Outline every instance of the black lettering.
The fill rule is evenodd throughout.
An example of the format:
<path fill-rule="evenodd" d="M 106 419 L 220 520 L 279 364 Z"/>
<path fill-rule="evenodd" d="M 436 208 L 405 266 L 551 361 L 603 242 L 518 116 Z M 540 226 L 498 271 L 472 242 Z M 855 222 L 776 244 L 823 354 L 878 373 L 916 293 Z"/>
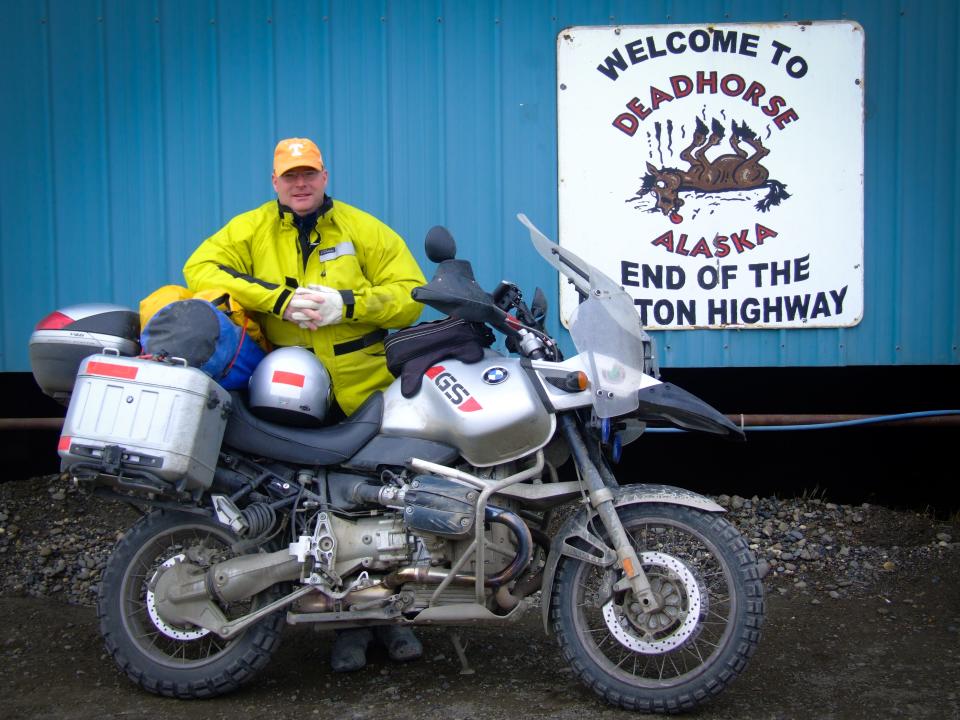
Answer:
<path fill-rule="evenodd" d="M 679 289 L 683 287 L 685 283 L 685 271 L 679 266 L 668 266 L 666 280 L 668 289 Z"/>
<path fill-rule="evenodd" d="M 454 383 L 445 394 L 455 405 L 458 405 L 464 401 L 470 394 L 465 387 L 458 383 Z"/>
<path fill-rule="evenodd" d="M 787 320 L 792 321 L 795 319 L 805 319 L 807 316 L 810 298 L 809 294 L 803 296 L 799 295 L 789 296 L 784 298 Z"/>
<path fill-rule="evenodd" d="M 640 324 L 645 326 L 649 324 L 648 317 L 648 309 L 652 303 L 652 300 L 647 298 L 643 298 L 639 299 L 634 299 L 634 305 L 640 308 Z"/>
<path fill-rule="evenodd" d="M 621 261 L 621 285 L 627 286 L 638 287 L 639 283 L 636 278 L 638 274 L 637 270 L 639 267 L 638 263 L 626 261 Z"/>
<path fill-rule="evenodd" d="M 672 303 L 666 300 L 659 300 L 654 306 L 654 317 L 658 325 L 668 325 L 672 323 L 674 316 L 674 308 Z"/>
<path fill-rule="evenodd" d="M 741 37 L 738 53 L 745 56 L 753 57 L 757 57 L 757 45 L 759 40 L 759 36 L 747 33 L 743 33 Z"/>
<path fill-rule="evenodd" d="M 797 282 L 809 279 L 809 260 L 810 256 L 809 254 L 799 258 L 794 259 L 794 280 Z"/>
<path fill-rule="evenodd" d="M 725 32 L 721 30 L 713 29 L 713 40 L 712 47 L 714 52 L 735 52 L 737 44 L 737 31 L 730 30 Z"/>
<path fill-rule="evenodd" d="M 655 42 L 653 36 L 648 36 L 646 40 L 647 40 L 647 45 L 650 56 L 652 58 L 664 56 L 667 54 L 666 50 L 657 50 Z"/>
<path fill-rule="evenodd" d="M 723 289 L 727 289 L 732 281 L 737 277 L 737 265 L 723 265 L 721 268 L 722 282 L 721 284 Z"/>
<path fill-rule="evenodd" d="M 785 52 L 789 55 L 791 48 L 775 40 L 772 43 L 772 44 L 776 51 L 771 61 L 771 63 L 775 65 L 779 65 L 780 59 L 783 53 Z"/>
<path fill-rule="evenodd" d="M 725 300 L 712 298 L 708 300 L 708 325 L 724 325 L 728 324 L 727 317 L 727 304 Z"/>
<path fill-rule="evenodd" d="M 637 40 L 626 45 L 625 46 L 630 60 L 632 64 L 637 64 L 648 59 L 644 52 L 642 40 Z"/>
<path fill-rule="evenodd" d="M 830 316 L 830 312 L 825 292 L 818 292 L 814 304 L 810 317 L 812 319 L 822 315 L 828 317 Z"/>
<path fill-rule="evenodd" d="M 795 56 L 788 62 L 786 67 L 788 75 L 798 79 L 804 76 L 808 70 L 808 65 L 804 58 L 800 56 Z"/>
<path fill-rule="evenodd" d="M 689 37 L 688 40 L 690 48 L 696 52 L 703 52 L 709 49 L 711 40 L 709 35 L 706 30 L 699 29 L 692 32 Z"/>
<path fill-rule="evenodd" d="M 758 288 L 763 287 L 762 273 L 768 267 L 768 263 L 752 263 L 747 267 L 755 273 L 754 285 Z"/>
<path fill-rule="evenodd" d="M 613 51 L 612 56 L 608 56 L 602 64 L 597 66 L 597 70 L 599 71 L 615 82 L 618 78 L 617 68 L 622 71 L 627 71 L 627 64 L 618 48 Z"/>
<path fill-rule="evenodd" d="M 698 271 L 697 280 L 701 288 L 709 290 L 715 288 L 719 281 L 719 274 L 716 268 L 711 265 L 705 265 Z"/>
<path fill-rule="evenodd" d="M 779 269 L 777 261 L 773 261 L 771 264 L 771 285 L 775 286 L 778 285 L 778 279 L 782 279 L 784 284 L 790 284 L 790 261 L 783 261 L 783 267 Z"/>
<path fill-rule="evenodd" d="M 760 318 L 760 305 L 758 300 L 752 297 L 748 297 L 741 301 L 740 316 L 744 323 L 749 324 L 756 324 Z"/>
<path fill-rule="evenodd" d="M 696 325 L 696 301 L 692 300 L 688 302 L 681 300 L 677 302 L 677 325 Z"/>
<path fill-rule="evenodd" d="M 666 41 L 667 49 L 674 54 L 681 54 L 686 48 L 686 44 L 682 43 L 677 44 L 676 41 L 684 39 L 684 33 L 679 31 L 673 31 L 667 35 Z"/>
<path fill-rule="evenodd" d="M 652 267 L 645 264 L 643 267 L 643 275 L 642 284 L 644 288 L 648 288 L 652 287 L 658 289 L 663 289 L 663 266 L 657 265 Z"/>
<path fill-rule="evenodd" d="M 776 316 L 775 321 L 779 323 L 782 321 L 782 297 L 778 297 L 774 298 L 764 298 L 763 303 L 763 308 L 764 322 L 768 324 L 773 321 L 771 319 L 774 315 Z"/>
<path fill-rule="evenodd" d="M 835 304 L 835 314 L 841 314 L 843 310 L 843 303 L 848 287 L 849 286 L 845 286 L 839 291 L 830 290 L 830 294 L 834 300 Z"/>

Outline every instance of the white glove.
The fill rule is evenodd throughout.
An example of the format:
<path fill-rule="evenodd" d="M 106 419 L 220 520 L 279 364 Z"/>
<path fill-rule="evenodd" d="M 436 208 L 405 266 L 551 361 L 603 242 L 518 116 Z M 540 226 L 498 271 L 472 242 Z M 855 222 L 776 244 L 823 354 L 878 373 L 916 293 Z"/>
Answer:
<path fill-rule="evenodd" d="M 338 323 L 342 320 L 343 304 L 343 299 L 338 290 L 320 285 L 309 285 L 305 287 L 298 287 L 284 313 L 284 318 L 293 322 L 297 322 L 300 327 L 304 329 L 314 330 L 320 327 Z"/>

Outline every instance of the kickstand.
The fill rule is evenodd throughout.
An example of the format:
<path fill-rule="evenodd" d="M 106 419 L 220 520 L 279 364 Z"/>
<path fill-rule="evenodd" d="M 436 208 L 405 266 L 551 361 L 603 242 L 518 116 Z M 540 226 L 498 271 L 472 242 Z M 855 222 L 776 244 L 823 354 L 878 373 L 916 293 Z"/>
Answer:
<path fill-rule="evenodd" d="M 472 675 L 475 671 L 469 666 L 465 652 L 465 648 L 461 642 L 459 634 L 456 632 L 451 632 L 450 637 L 462 667 L 460 673 L 462 675 Z"/>

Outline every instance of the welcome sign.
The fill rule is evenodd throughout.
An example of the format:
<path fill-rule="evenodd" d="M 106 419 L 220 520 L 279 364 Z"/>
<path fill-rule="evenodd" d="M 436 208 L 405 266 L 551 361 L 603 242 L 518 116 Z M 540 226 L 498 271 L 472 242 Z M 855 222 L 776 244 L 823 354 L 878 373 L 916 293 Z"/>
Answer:
<path fill-rule="evenodd" d="M 633 297 L 643 325 L 656 329 L 841 327 L 858 324 L 863 314 L 863 29 L 854 22 L 723 25 L 574 27 L 558 35 L 558 120 L 560 243 L 618 281 Z M 562 285 L 561 313 L 565 323 L 578 302 L 574 289 Z"/>

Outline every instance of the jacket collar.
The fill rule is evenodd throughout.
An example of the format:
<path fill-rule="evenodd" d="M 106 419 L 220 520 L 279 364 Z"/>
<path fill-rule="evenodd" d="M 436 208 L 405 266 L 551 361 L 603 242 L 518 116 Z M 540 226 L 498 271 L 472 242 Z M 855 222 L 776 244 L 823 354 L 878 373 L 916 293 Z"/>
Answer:
<path fill-rule="evenodd" d="M 296 225 L 295 219 L 297 216 L 290 207 L 282 204 L 277 200 L 278 211 L 281 222 Z M 316 212 L 317 218 L 321 218 L 333 209 L 333 200 L 329 195 L 325 194 L 321 205 Z"/>

